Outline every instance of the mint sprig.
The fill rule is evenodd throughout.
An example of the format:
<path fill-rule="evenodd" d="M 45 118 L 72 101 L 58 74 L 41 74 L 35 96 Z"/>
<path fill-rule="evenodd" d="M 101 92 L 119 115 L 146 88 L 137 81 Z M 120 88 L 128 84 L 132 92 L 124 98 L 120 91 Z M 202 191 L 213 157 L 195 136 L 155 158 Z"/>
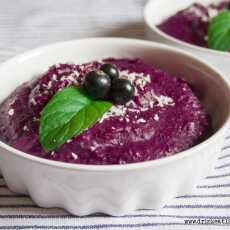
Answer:
<path fill-rule="evenodd" d="M 95 124 L 102 116 L 103 114 L 111 108 L 112 104 L 111 102 L 100 100 L 94 100 L 89 97 L 82 88 L 68 87 L 56 93 L 44 108 L 41 114 L 39 132 L 40 142 L 43 147 L 46 151 L 50 151 L 54 150 L 59 147 L 63 144 L 68 140 L 75 136 L 79 135 L 81 132 Z"/>
<path fill-rule="evenodd" d="M 208 30 L 208 47 L 212 49 L 223 51 L 228 51 L 230 48 L 230 11 L 228 10 L 227 10 L 220 13 L 215 17 L 212 19 L 209 25 Z"/>

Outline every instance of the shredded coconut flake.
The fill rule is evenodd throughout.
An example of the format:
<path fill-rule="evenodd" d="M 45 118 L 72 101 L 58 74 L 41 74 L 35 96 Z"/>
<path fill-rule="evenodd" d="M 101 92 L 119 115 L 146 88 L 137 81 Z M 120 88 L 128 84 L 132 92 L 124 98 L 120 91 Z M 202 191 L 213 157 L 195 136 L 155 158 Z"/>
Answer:
<path fill-rule="evenodd" d="M 23 128 L 24 131 L 29 131 L 28 127 L 25 125 Z"/>
<path fill-rule="evenodd" d="M 130 122 L 130 119 L 129 118 L 125 118 L 126 122 Z"/>
<path fill-rule="evenodd" d="M 153 90 L 148 92 L 141 98 L 140 97 L 140 101 L 143 107 L 142 111 L 144 111 L 143 109 L 153 108 L 155 106 L 163 107 L 168 106 L 174 106 L 175 104 L 172 98 L 171 98 L 167 96 L 159 95 L 159 96 L 155 94 L 155 93 Z"/>
<path fill-rule="evenodd" d="M 9 116 L 13 116 L 14 114 L 14 109 L 10 109 L 8 112 Z"/>
<path fill-rule="evenodd" d="M 51 89 L 52 87 L 52 81 L 49 81 L 48 86 L 47 84 L 47 89 Z"/>
<path fill-rule="evenodd" d="M 130 100 L 127 104 L 126 102 L 126 106 L 129 108 L 132 107 L 132 108 L 136 107 L 136 103 L 132 100 Z"/>
<path fill-rule="evenodd" d="M 102 121 L 111 117 L 117 116 L 120 117 L 124 116 L 126 114 L 127 108 L 121 105 L 115 105 L 117 106 L 112 106 L 111 109 L 106 112 L 101 119 L 100 122 L 102 122 Z"/>
<path fill-rule="evenodd" d="M 93 151 L 94 151 L 99 147 L 101 146 L 96 142 L 94 141 L 92 146 L 90 146 L 90 150 Z"/>
<path fill-rule="evenodd" d="M 78 155 L 76 153 L 72 152 L 71 153 L 71 154 L 74 160 L 78 159 Z"/>
<path fill-rule="evenodd" d="M 166 105 L 167 106 L 174 106 L 175 105 L 173 99 L 167 96 L 164 96 L 162 95 L 158 97 L 156 96 L 157 101 L 158 99 L 158 106 L 163 107 Z"/>
<path fill-rule="evenodd" d="M 159 121 L 159 115 L 157 114 L 154 115 L 154 120 L 157 121 Z"/>
<path fill-rule="evenodd" d="M 210 18 L 212 18 L 218 15 L 219 11 L 218 13 L 218 10 L 210 7 L 209 9 L 208 7 L 208 13 Z"/>
<path fill-rule="evenodd" d="M 147 123 L 145 122 L 147 121 L 142 118 L 138 119 L 136 122 L 137 124 L 142 123 Z"/>
<path fill-rule="evenodd" d="M 54 81 L 58 80 L 57 79 L 57 75 L 55 74 L 53 74 L 52 79 Z"/>
<path fill-rule="evenodd" d="M 31 104 L 35 106 L 37 104 L 34 98 L 32 97 L 30 100 Z"/>
<path fill-rule="evenodd" d="M 9 102 L 9 106 L 11 106 L 15 103 L 15 99 L 14 99 Z"/>
<path fill-rule="evenodd" d="M 202 10 L 195 6 L 193 6 L 188 10 L 193 13 L 199 17 L 204 21 L 208 21 L 208 19 L 207 15 L 204 14 Z"/>

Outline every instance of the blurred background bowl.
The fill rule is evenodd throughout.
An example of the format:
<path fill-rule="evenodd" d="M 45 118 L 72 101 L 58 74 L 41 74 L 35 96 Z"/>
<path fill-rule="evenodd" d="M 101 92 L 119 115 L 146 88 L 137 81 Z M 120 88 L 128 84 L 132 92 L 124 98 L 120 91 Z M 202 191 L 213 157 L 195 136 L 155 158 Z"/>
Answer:
<path fill-rule="evenodd" d="M 191 44 L 185 42 L 171 36 L 158 29 L 157 26 L 170 16 L 175 15 L 179 11 L 184 9 L 194 3 L 201 3 L 207 5 L 211 3 L 220 2 L 220 0 L 201 0 L 203 1 L 195 0 L 153 0 L 149 0 L 146 5 L 144 9 L 144 18 L 146 25 L 146 35 L 148 39 L 159 42 L 174 46 L 175 47 L 181 48 L 192 53 L 193 54 L 203 59 L 212 64 L 225 74 L 226 77 L 230 79 L 229 62 L 230 64 L 230 53 L 210 49 L 201 47 Z"/>

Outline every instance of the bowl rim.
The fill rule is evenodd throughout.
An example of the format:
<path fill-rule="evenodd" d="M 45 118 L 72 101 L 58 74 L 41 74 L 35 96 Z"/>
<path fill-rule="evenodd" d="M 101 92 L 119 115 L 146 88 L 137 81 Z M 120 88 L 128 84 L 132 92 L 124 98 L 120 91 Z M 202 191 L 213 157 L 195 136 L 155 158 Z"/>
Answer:
<path fill-rule="evenodd" d="M 17 157 L 21 157 L 34 163 L 38 163 L 44 165 L 68 170 L 89 171 L 101 172 L 104 171 L 120 171 L 135 170 L 152 167 L 155 167 L 167 164 L 173 161 L 179 160 L 184 158 L 189 157 L 193 154 L 206 146 L 211 144 L 215 140 L 224 135 L 227 128 L 230 123 L 230 105 L 229 107 L 228 116 L 220 128 L 210 137 L 204 141 L 188 149 L 173 155 L 158 159 L 148 161 L 118 165 L 120 164 L 112 165 L 103 165 L 81 164 L 61 162 L 42 158 L 24 152 L 14 148 L 5 143 L 0 140 L 0 147 L 8 151 L 13 154 Z M 154 48 L 160 48 L 160 49 L 178 53 L 197 62 L 199 62 L 204 65 L 212 71 L 219 75 L 220 79 L 225 86 L 230 96 L 230 86 L 225 78 L 222 73 L 213 66 L 201 59 L 197 57 L 186 51 L 166 45 L 154 42 L 138 39 L 125 38 L 117 37 L 95 37 L 93 38 L 86 38 L 53 43 L 49 45 L 43 46 L 30 50 L 11 58 L 0 64 L 0 68 L 8 65 L 13 62 L 26 59 L 34 56 L 38 53 L 45 52 L 46 49 L 55 48 L 57 46 L 79 42 L 94 42 L 99 41 L 104 42 L 108 41 L 116 43 L 122 43 L 124 42 L 133 43 Z"/>
<path fill-rule="evenodd" d="M 151 18 L 149 16 L 150 7 L 154 2 L 158 0 L 148 0 L 144 7 L 144 15 L 143 13 L 145 23 L 152 31 L 171 42 L 173 42 L 181 46 L 182 46 L 199 51 L 200 52 L 205 52 L 209 54 L 216 55 L 222 55 L 228 57 L 230 57 L 230 53 L 224 51 L 220 51 L 203 47 L 186 42 L 176 38 L 160 30 L 156 25 L 151 22 Z"/>

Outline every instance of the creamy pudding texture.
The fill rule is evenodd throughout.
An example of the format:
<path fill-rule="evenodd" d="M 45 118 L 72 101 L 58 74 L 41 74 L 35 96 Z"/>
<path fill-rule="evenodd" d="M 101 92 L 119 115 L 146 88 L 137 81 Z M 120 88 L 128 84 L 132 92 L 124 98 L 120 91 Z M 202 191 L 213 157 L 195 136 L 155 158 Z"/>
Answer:
<path fill-rule="evenodd" d="M 174 154 L 189 148 L 203 140 L 209 135 L 210 126 L 209 117 L 202 106 L 199 100 L 194 94 L 190 86 L 185 81 L 162 70 L 153 67 L 145 63 L 139 59 L 115 59 L 111 58 L 103 61 L 96 61 L 81 65 L 69 64 L 60 64 L 52 66 L 46 73 L 40 76 L 37 80 L 25 83 L 16 89 L 0 106 L 0 140 L 12 146 L 29 154 L 52 160 L 75 163 L 88 164 L 121 164 L 138 162 L 156 159 Z M 135 97 L 125 105 L 115 105 L 92 127 L 86 130 L 81 134 L 69 140 L 63 145 L 55 151 L 49 152 L 45 152 L 40 145 L 38 132 L 40 112 L 55 93 L 60 89 L 71 85 L 78 86 L 82 84 L 84 79 L 85 74 L 92 70 L 98 69 L 102 63 L 111 63 L 116 65 L 122 75 L 129 79 L 135 85 Z"/>
<path fill-rule="evenodd" d="M 208 27 L 211 19 L 215 16 L 220 12 L 228 8 L 229 1 L 222 1 L 217 4 L 211 4 L 207 6 L 203 5 L 199 3 L 196 3 L 190 6 L 189 7 L 178 12 L 161 23 L 158 28 L 167 34 L 178 39 L 186 42 L 192 44 L 203 47 L 208 47 Z"/>

